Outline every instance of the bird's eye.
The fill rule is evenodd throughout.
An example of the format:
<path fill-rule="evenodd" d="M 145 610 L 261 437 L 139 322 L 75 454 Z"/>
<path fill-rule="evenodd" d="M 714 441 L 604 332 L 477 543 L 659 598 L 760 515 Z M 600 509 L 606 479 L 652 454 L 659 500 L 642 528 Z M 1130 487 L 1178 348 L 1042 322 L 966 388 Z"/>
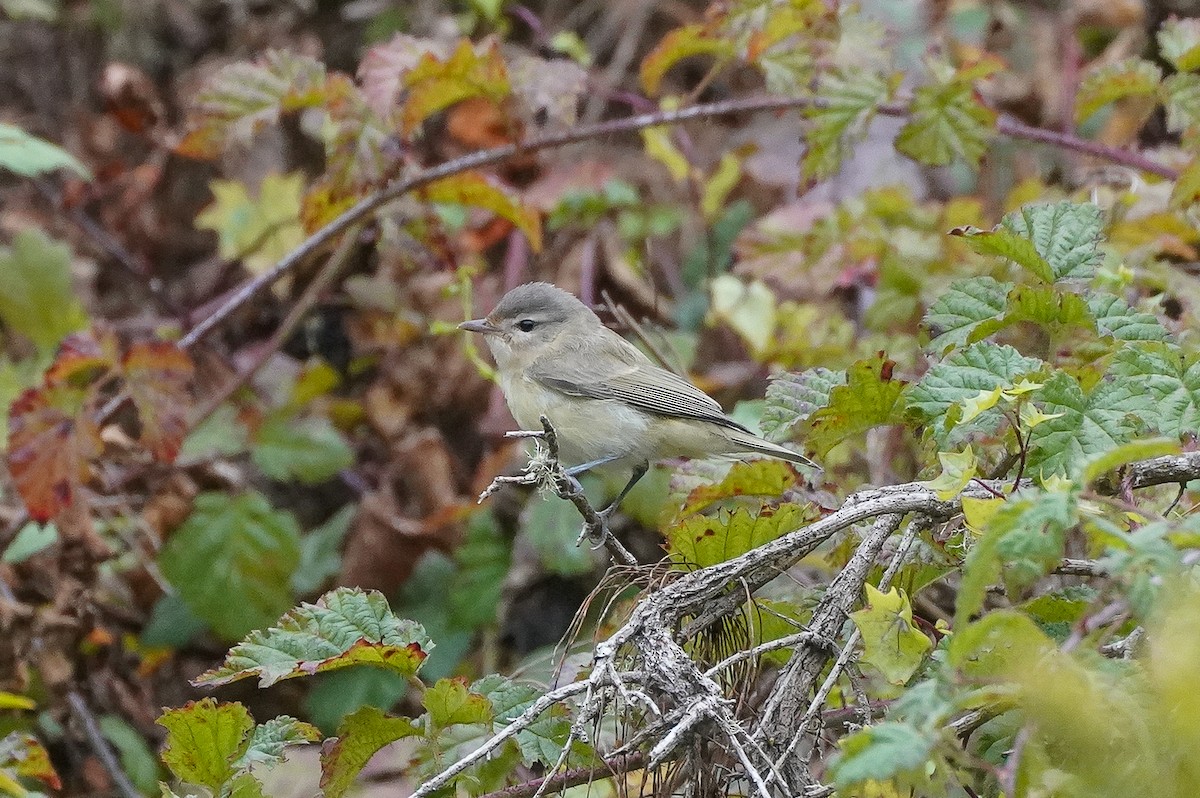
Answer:
<path fill-rule="evenodd" d="M 521 319 L 517 325 L 518 329 L 524 332 L 529 332 L 533 330 L 536 325 L 535 321 L 531 319 Z"/>

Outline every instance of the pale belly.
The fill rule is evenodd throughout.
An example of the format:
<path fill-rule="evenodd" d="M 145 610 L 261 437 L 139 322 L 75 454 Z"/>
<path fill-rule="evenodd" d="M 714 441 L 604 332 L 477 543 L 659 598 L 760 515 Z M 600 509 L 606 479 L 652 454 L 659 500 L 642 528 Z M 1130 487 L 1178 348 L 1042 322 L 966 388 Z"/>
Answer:
<path fill-rule="evenodd" d="M 674 419 L 643 412 L 617 400 L 600 400 L 572 397 L 527 381 L 517 386 L 502 380 L 502 387 L 510 410 L 522 430 L 541 430 L 540 416 L 546 415 L 557 432 L 562 462 L 568 466 L 610 458 L 622 466 L 672 457 L 701 457 L 730 451 L 729 442 L 718 425 L 695 420 Z"/>

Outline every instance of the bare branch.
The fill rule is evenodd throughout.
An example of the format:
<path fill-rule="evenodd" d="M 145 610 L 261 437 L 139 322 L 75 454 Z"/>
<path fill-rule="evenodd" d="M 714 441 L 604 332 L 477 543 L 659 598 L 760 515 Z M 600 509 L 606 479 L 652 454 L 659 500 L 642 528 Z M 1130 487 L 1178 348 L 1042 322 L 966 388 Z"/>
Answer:
<path fill-rule="evenodd" d="M 72 714 L 80 725 L 91 749 L 96 755 L 112 779 L 116 791 L 124 798 L 141 798 L 141 793 L 132 783 L 103 734 L 95 717 L 82 695 L 74 690 L 70 690 L 66 696 Z"/>

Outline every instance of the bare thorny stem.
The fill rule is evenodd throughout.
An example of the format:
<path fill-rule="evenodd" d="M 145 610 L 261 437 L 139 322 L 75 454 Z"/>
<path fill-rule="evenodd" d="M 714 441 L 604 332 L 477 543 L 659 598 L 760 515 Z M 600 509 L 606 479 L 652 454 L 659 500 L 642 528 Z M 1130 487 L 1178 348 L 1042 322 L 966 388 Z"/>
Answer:
<path fill-rule="evenodd" d="M 582 682 L 547 694 L 538 711 L 581 693 L 576 723 L 598 719 L 618 694 L 648 708 L 648 735 L 639 731 L 623 749 L 609 754 L 605 762 L 625 763 L 635 744 L 649 746 L 648 755 L 637 763 L 647 767 L 682 756 L 695 735 L 717 733 L 741 767 L 757 795 L 823 796 L 833 791 L 810 777 L 800 748 L 804 740 L 815 740 L 819 730 L 813 728 L 834 685 L 853 658 L 859 635 L 853 630 L 839 649 L 832 640 L 842 635 L 849 610 L 859 599 L 868 575 L 885 544 L 906 517 L 910 519 L 878 586 L 887 590 L 920 532 L 960 514 L 962 497 L 991 498 L 1004 483 L 994 481 L 968 485 L 959 496 L 946 502 L 919 482 L 865 490 L 848 497 L 837 511 L 734 559 L 682 575 L 640 599 L 622 626 L 596 647 L 591 675 Z M 750 718 L 739 718 L 712 677 L 725 667 L 773 648 L 769 643 L 704 670 L 681 646 L 681 624 L 735 591 L 752 593 L 839 531 L 868 522 L 872 523 L 857 551 L 818 604 L 808 628 L 785 641 L 794 651 L 765 705 Z M 1200 451 L 1133 463 L 1120 484 L 1135 488 L 1186 482 L 1200 477 Z M 456 763 L 418 789 L 419 798 L 446 784 L 485 754 L 475 753 L 465 762 Z M 488 742 L 493 751 L 507 737 L 537 718 L 532 709 Z M 1064 560 L 1060 572 L 1095 576 L 1105 573 L 1086 561 Z M 539 780 L 536 785 L 519 785 L 506 795 L 528 796 L 542 789 L 557 789 L 569 782 Z M 603 766 L 581 772 L 588 778 L 603 776 Z M 784 747 L 771 750 L 770 740 L 781 740 Z M 834 659 L 830 672 L 818 683 L 830 659 Z M 724 615 L 741 605 L 727 603 Z"/>

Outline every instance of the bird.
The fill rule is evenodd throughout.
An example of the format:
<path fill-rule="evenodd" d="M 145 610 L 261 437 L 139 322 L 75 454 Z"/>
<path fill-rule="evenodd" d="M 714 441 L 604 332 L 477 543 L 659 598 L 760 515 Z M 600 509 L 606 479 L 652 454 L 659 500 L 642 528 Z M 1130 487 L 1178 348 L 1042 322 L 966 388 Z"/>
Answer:
<path fill-rule="evenodd" d="M 541 429 L 540 418 L 545 415 L 556 431 L 561 462 L 572 476 L 595 468 L 632 470 L 630 479 L 601 515 L 608 516 L 647 472 L 651 462 L 677 457 L 696 458 L 730 455 L 763 455 L 815 468 L 816 464 L 800 453 L 765 440 L 726 414 L 720 404 L 686 379 L 655 364 L 635 346 L 604 325 L 592 309 L 574 295 L 548 282 L 530 282 L 509 290 L 486 317 L 462 322 L 458 329 L 483 335 L 496 363 L 497 379 L 515 421 L 525 430 Z"/>

